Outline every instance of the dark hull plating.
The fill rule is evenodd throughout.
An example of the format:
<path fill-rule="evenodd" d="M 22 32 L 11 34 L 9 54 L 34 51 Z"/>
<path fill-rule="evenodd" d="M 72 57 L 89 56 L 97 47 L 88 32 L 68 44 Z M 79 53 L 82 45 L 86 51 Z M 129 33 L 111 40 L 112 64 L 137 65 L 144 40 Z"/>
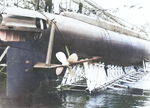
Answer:
<path fill-rule="evenodd" d="M 117 33 L 117 32 L 110 31 L 102 28 L 91 25 L 80 21 L 69 18 L 59 17 L 57 15 L 56 22 L 56 30 L 54 44 L 54 48 L 55 53 L 62 50 L 66 46 L 67 46 L 70 52 L 72 53 L 74 52 L 78 54 L 80 59 L 81 58 L 89 58 L 95 56 L 100 56 L 104 58 L 105 62 L 109 64 L 126 65 L 136 64 L 142 62 L 143 60 L 148 61 L 150 60 L 150 42 L 147 40 L 141 39 L 134 37 Z"/>

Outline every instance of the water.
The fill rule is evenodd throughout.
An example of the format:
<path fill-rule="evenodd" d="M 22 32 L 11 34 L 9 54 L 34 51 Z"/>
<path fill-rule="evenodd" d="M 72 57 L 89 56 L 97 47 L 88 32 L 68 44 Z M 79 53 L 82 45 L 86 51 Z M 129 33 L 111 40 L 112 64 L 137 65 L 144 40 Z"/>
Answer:
<path fill-rule="evenodd" d="M 56 90 L 57 89 L 52 89 L 48 87 L 48 84 L 43 84 L 38 90 L 38 91 L 31 96 L 26 97 L 22 98 L 14 99 L 8 99 L 6 96 L 6 80 L 5 82 L 6 76 L 4 75 L 0 75 L 0 108 L 150 108 L 150 90 L 149 90 L 146 88 L 144 88 L 148 90 L 141 89 L 146 86 L 147 86 L 148 88 L 150 79 L 147 77 L 144 78 L 137 83 L 133 85 L 134 87 L 134 88 L 122 90 L 123 91 L 115 91 L 111 90 L 107 91 L 104 91 L 100 93 L 91 94 L 83 92 L 65 91 L 61 92 Z M 136 84 L 137 86 L 138 89 L 135 89 Z M 142 81 L 144 84 L 146 85 L 142 85 Z"/>

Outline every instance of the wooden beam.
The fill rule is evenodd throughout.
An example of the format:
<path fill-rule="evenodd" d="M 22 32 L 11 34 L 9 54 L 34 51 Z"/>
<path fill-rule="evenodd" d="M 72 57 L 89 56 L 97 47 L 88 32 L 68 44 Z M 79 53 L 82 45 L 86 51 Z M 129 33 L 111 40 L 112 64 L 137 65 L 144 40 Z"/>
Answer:
<path fill-rule="evenodd" d="M 20 31 L 25 32 L 23 31 L 27 32 L 25 31 L 30 32 L 39 32 L 40 34 L 41 30 L 42 29 L 28 27 L 22 27 L 8 26 L 0 26 L 0 30 L 5 30 L 10 31 L 8 30 L 15 31 Z"/>
<path fill-rule="evenodd" d="M 0 57 L 0 63 L 4 57 L 5 56 L 7 52 L 10 47 L 8 45 Z"/>

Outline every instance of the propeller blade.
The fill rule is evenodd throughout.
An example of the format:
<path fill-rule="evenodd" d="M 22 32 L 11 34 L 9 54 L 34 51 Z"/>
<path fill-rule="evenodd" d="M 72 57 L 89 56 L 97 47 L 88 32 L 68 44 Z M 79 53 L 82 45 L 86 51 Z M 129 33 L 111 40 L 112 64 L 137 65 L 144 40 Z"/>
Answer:
<path fill-rule="evenodd" d="M 78 55 L 76 53 L 72 53 L 74 54 L 71 54 L 67 60 L 69 63 L 69 64 L 77 61 L 78 59 Z"/>
<path fill-rule="evenodd" d="M 68 65 L 69 74 L 73 77 L 77 76 L 76 75 L 76 74 Z"/>
<path fill-rule="evenodd" d="M 62 72 L 64 68 L 65 67 L 57 67 L 56 72 L 57 75 L 60 75 Z M 62 62 L 62 66 L 69 66 L 69 62 L 65 61 L 63 64 Z"/>
<path fill-rule="evenodd" d="M 60 52 L 56 53 L 56 58 L 62 63 L 63 63 L 67 60 L 66 56 L 63 52 Z"/>
<path fill-rule="evenodd" d="M 64 68 L 65 67 L 58 67 L 56 70 L 56 74 L 59 75 L 61 74 Z M 62 62 L 62 66 L 67 66 L 68 67 L 69 66 L 69 62 L 67 61 L 66 60 L 63 64 Z"/>
<path fill-rule="evenodd" d="M 62 72 L 64 68 L 65 67 L 58 67 L 56 70 L 56 75 L 60 75 Z"/>

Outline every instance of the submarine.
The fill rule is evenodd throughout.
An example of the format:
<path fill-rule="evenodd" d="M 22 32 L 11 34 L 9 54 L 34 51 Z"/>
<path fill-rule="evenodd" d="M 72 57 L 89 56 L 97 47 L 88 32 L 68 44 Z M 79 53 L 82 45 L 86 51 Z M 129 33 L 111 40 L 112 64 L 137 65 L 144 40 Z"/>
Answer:
<path fill-rule="evenodd" d="M 76 13 L 68 12 L 64 12 L 59 15 L 42 12 L 35 11 L 31 10 L 14 8 L 8 7 L 9 8 L 4 8 L 0 15 L 0 35 L 1 43 L 9 47 L 7 54 L 7 96 L 10 98 L 21 96 L 32 93 L 38 89 L 39 85 L 42 80 L 41 76 L 43 71 L 49 71 L 51 78 L 57 79 L 57 76 L 55 72 L 57 65 L 52 68 L 44 68 L 44 70 L 40 68 L 35 68 L 35 65 L 40 62 L 47 64 L 47 62 L 53 64 L 61 64 L 59 60 L 55 56 L 57 52 L 63 52 L 67 55 L 66 47 L 70 54 L 76 53 L 79 59 L 83 59 L 95 57 L 101 57 L 103 62 L 107 65 L 128 66 L 134 65 L 132 66 L 142 65 L 143 61 L 147 62 L 150 61 L 150 40 L 148 37 L 127 28 L 119 26 L 109 22 L 105 21 L 98 20 L 87 16 Z M 53 37 L 51 45 L 51 53 L 52 54 L 48 55 L 49 48 L 49 44 L 52 36 L 53 33 Z M 48 56 L 51 56 L 51 60 L 47 59 Z"/>

